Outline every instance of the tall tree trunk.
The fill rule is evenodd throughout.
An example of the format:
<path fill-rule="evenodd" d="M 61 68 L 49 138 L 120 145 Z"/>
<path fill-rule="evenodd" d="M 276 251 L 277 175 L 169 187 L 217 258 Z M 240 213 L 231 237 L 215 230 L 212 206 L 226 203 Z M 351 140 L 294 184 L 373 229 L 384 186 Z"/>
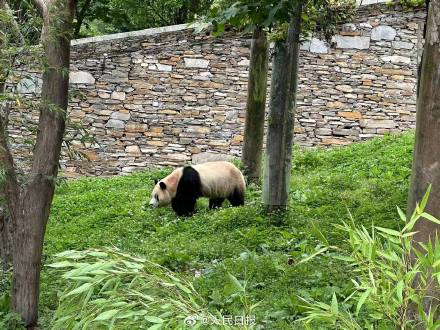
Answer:
<path fill-rule="evenodd" d="M 13 234 L 12 229 L 12 225 L 11 220 L 5 206 L 0 204 L 0 258 L 1 268 L 5 271 L 9 270 L 12 264 L 12 236 Z"/>
<path fill-rule="evenodd" d="M 416 133 L 411 185 L 409 193 L 407 214 L 411 215 L 418 201 L 419 203 L 431 183 L 432 185 L 432 192 L 425 211 L 440 219 L 440 92 L 440 0 L 432 0 L 429 5 L 424 48 L 418 86 Z M 440 226 L 424 219 L 420 219 L 413 230 L 417 232 L 413 238 L 413 243 L 433 241 L 440 233 Z M 433 283 L 426 294 L 433 297 L 440 297 L 440 288 Z M 425 311 L 428 311 L 430 304 L 439 305 L 438 300 L 434 298 L 425 300 Z M 416 309 L 413 313 L 417 313 Z"/>
<path fill-rule="evenodd" d="M 268 43 L 265 31 L 261 28 L 257 28 L 254 32 L 251 48 L 248 85 L 248 91 L 246 109 L 246 118 L 244 134 L 244 141 L 242 153 L 242 161 L 244 168 L 244 173 L 249 181 L 259 181 L 261 174 L 261 163 L 263 148 L 265 109 L 267 86 L 268 64 Z"/>
<path fill-rule="evenodd" d="M 0 189 L 0 262 L 3 270 L 9 270 L 12 263 L 12 223 L 7 209 L 7 205 L 3 204 L 5 199 L 5 191 L 6 187 L 2 185 Z M 19 27 L 12 14 L 8 14 L 9 18 L 8 20 L 4 20 L 2 25 L 0 25 L 0 29 L 7 31 L 7 33 L 11 33 L 11 39 L 15 39 L 17 44 L 23 44 L 23 39 Z M 5 131 L 6 133 L 8 121 L 9 105 L 7 101 L 0 101 L 0 134 Z M 4 94 L 6 90 L 6 81 L 9 73 L 10 67 L 13 63 L 0 68 L 0 95 Z M 8 12 L 10 11 L 9 5 L 7 4 L 5 0 L 0 0 L 0 10 Z M 0 47 L 7 47 L 5 46 L 0 39 Z M 6 142 L 7 138 L 6 135 L 2 135 Z"/>
<path fill-rule="evenodd" d="M 12 307 L 13 311 L 20 314 L 26 326 L 32 328 L 37 325 L 40 274 L 43 240 L 55 187 L 62 141 L 65 128 L 65 122 L 68 99 L 68 77 L 70 58 L 70 39 L 71 27 L 74 9 L 74 0 L 65 0 L 43 1 L 39 0 L 35 3 L 40 5 L 44 20 L 42 38 L 44 53 L 47 60 L 47 66 L 43 73 L 43 80 L 38 131 L 33 160 L 29 181 L 20 191 L 17 203 L 9 205 L 15 226 L 14 231 L 13 262 Z"/>
<path fill-rule="evenodd" d="M 77 6 L 75 15 L 76 17 L 76 22 L 74 28 L 74 32 L 73 36 L 74 38 L 78 38 L 80 37 L 80 33 L 81 27 L 85 18 L 90 7 L 91 3 L 92 0 L 85 0 L 83 5 L 81 9 Z"/>
<path fill-rule="evenodd" d="M 270 104 L 270 109 L 268 121 L 268 125 L 264 179 L 263 188 L 263 201 L 266 207 L 269 212 L 286 209 L 288 202 L 288 197 L 291 169 L 293 138 L 293 130 L 294 118 L 296 107 L 296 92 L 298 83 L 299 39 L 301 24 L 302 3 L 300 1 L 291 15 L 288 31 L 287 41 L 279 41 L 275 43 L 275 49 L 272 73 Z"/>
<path fill-rule="evenodd" d="M 12 260 L 12 224 L 7 209 L 7 205 L 3 205 L 5 197 L 4 191 L 5 187 L 1 186 L 0 190 L 0 260 L 1 266 L 4 271 L 8 270 L 10 268 Z M 8 111 L 6 102 L 2 101 L 0 104 L 0 133 L 5 131 L 7 129 L 8 117 Z M 5 88 L 6 84 L 5 82 L 7 74 L 6 70 L 0 70 L 0 95 L 5 93 Z M 0 10 L 5 10 L 6 3 L 0 0 Z M 1 42 L 0 46 L 2 46 Z"/>

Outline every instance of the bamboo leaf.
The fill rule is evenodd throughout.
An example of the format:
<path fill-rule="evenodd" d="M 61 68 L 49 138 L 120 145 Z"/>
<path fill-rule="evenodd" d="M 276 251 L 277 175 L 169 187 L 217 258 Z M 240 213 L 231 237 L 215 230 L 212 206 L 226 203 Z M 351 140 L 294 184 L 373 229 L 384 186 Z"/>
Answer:
<path fill-rule="evenodd" d="M 160 324 L 164 322 L 164 319 L 154 316 L 145 316 L 144 318 L 148 321 L 152 323 Z"/>
<path fill-rule="evenodd" d="M 368 288 L 360 297 L 358 301 L 358 303 L 356 309 L 356 315 L 358 315 L 360 310 L 372 291 L 372 288 Z"/>
<path fill-rule="evenodd" d="M 330 310 L 332 313 L 333 314 L 337 315 L 339 313 L 338 306 L 337 298 L 335 293 L 333 293 L 332 301 L 331 303 Z"/>
<path fill-rule="evenodd" d="M 297 265 L 307 262 L 312 259 L 318 255 L 323 253 L 324 252 L 328 250 L 328 247 L 323 247 L 325 248 L 322 248 L 316 252 L 301 260 L 295 265 Z"/>
<path fill-rule="evenodd" d="M 387 228 L 379 227 L 375 227 L 375 229 L 376 229 L 387 234 L 392 236 L 401 237 L 401 233 L 395 230 Z"/>
<path fill-rule="evenodd" d="M 397 211 L 399 216 L 402 221 L 406 223 L 407 221 L 407 219 L 405 214 L 397 205 Z"/>
<path fill-rule="evenodd" d="M 419 208 L 421 214 L 425 209 L 432 189 L 432 185 L 430 184 L 420 204 Z"/>
<path fill-rule="evenodd" d="M 404 283 L 401 279 L 396 285 L 396 292 L 399 303 L 402 303 L 403 301 L 403 291 Z"/>
<path fill-rule="evenodd" d="M 440 220 L 433 216 L 427 213 L 423 212 L 420 216 L 428 220 L 437 224 L 440 224 Z"/>
<path fill-rule="evenodd" d="M 65 298 L 74 295 L 82 293 L 88 290 L 92 287 L 93 283 L 85 283 L 75 289 L 67 293 L 63 298 Z"/>
<path fill-rule="evenodd" d="M 229 273 L 228 274 L 228 278 L 229 276 L 230 283 L 232 286 L 235 292 L 244 292 L 245 290 L 241 283 L 240 283 L 236 277 Z"/>
<path fill-rule="evenodd" d="M 159 324 L 155 324 L 149 327 L 147 330 L 157 330 L 162 328 L 162 324 L 158 323 Z"/>
<path fill-rule="evenodd" d="M 71 267 L 75 265 L 76 264 L 68 261 L 60 261 L 62 262 L 58 262 L 47 265 L 48 267 L 55 268 L 62 268 Z"/>
<path fill-rule="evenodd" d="M 111 319 L 112 317 L 116 315 L 119 311 L 118 309 L 113 309 L 101 313 L 93 320 L 96 321 L 103 321 Z"/>

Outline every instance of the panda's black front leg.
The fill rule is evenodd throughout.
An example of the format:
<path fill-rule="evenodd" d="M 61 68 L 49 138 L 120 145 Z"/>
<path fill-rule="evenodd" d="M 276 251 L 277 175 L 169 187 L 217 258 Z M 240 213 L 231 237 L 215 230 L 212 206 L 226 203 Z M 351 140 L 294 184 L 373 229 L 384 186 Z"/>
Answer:
<path fill-rule="evenodd" d="M 175 212 L 178 216 L 187 216 L 185 217 L 191 216 L 194 212 L 195 211 L 196 199 L 193 198 L 189 199 L 176 198 L 172 200 L 172 207 Z"/>
<path fill-rule="evenodd" d="M 213 209 L 221 207 L 223 202 L 224 202 L 224 198 L 215 198 L 213 199 L 209 199 L 209 209 Z"/>

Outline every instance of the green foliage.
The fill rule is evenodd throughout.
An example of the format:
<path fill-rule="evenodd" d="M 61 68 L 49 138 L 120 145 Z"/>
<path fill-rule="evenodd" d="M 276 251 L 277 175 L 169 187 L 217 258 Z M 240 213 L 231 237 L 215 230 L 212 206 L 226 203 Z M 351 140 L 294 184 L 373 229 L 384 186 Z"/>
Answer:
<path fill-rule="evenodd" d="M 194 289 L 192 284 L 180 276 L 157 264 L 150 262 L 143 258 L 130 256 L 115 249 L 106 249 L 102 250 L 68 251 L 56 255 L 56 262 L 48 266 L 59 270 L 63 279 L 67 281 L 69 285 L 60 298 L 60 305 L 55 314 L 53 329 L 92 328 L 142 329 L 170 329 L 183 328 L 185 318 L 191 315 L 197 315 L 212 318 L 214 317 L 202 309 L 203 301 Z"/>
<path fill-rule="evenodd" d="M 130 31 L 176 24 L 188 23 L 197 15 L 201 15 L 205 13 L 211 4 L 212 0 L 134 0 L 100 0 L 98 1 L 91 1 L 90 6 L 85 12 L 85 17 L 84 22 L 81 28 L 80 36 L 90 36 L 110 33 Z M 85 0 L 80 0 L 78 7 L 81 8 L 84 6 Z"/>
<path fill-rule="evenodd" d="M 316 1 L 313 5 L 306 7 L 306 11 L 303 15 L 303 23 L 302 27 L 305 34 L 309 33 L 313 31 L 315 35 L 321 37 L 330 42 L 332 36 L 336 34 L 340 25 L 344 23 L 349 22 L 355 17 L 357 9 L 353 0 L 340 0 L 338 1 Z"/>
<path fill-rule="evenodd" d="M 396 1 L 390 1 L 388 4 L 391 6 L 398 4 L 409 10 L 415 8 L 421 8 L 425 6 L 426 4 L 426 0 L 398 0 Z"/>
<path fill-rule="evenodd" d="M 303 316 L 305 311 L 297 296 L 316 301 L 330 301 L 335 292 L 339 302 L 344 300 L 354 291 L 354 284 L 346 280 L 353 276 L 345 261 L 330 258 L 330 251 L 319 254 L 310 262 L 299 262 L 328 246 L 336 246 L 349 252 L 350 246 L 341 230 L 336 230 L 333 225 L 351 221 L 347 209 L 349 209 L 358 226 L 370 227 L 372 223 L 385 228 L 400 229 L 393 210 L 394 204 L 405 209 L 412 158 L 413 133 L 399 136 L 389 136 L 342 148 L 305 150 L 295 148 L 289 202 L 290 207 L 285 222 L 281 224 L 272 223 L 265 215 L 261 203 L 261 187 L 253 184 L 247 189 L 245 207 L 231 208 L 226 202 L 222 209 L 208 211 L 206 199 L 199 200 L 197 213 L 191 218 L 178 218 L 170 208 L 151 209 L 147 204 L 156 178 L 161 178 L 170 173 L 171 169 L 138 173 L 127 176 L 108 178 L 84 178 L 61 185 L 57 189 L 48 226 L 44 248 L 47 263 L 53 262 L 53 256 L 65 250 L 81 250 L 106 246 L 114 246 L 124 251 L 143 256 L 192 280 L 194 287 L 208 304 L 208 308 L 226 315 L 242 315 L 245 309 L 240 294 L 230 294 L 230 273 L 246 288 L 245 294 L 247 306 L 258 304 L 251 312 L 258 324 L 270 329 L 291 329 L 294 321 Z M 57 301 L 56 291 L 66 284 L 51 270 L 45 267 L 42 276 L 41 321 L 48 326 Z M 305 329 L 302 324 L 294 324 L 295 329 Z M 315 228 L 326 234 L 324 240 Z"/>
<path fill-rule="evenodd" d="M 245 33 L 251 32 L 258 28 L 263 28 L 269 31 L 272 40 L 281 40 L 285 39 L 290 15 L 296 9 L 295 2 L 286 0 L 280 1 L 266 0 L 262 1 L 250 0 L 240 0 L 231 4 L 231 1 L 220 1 L 214 2 L 208 15 L 199 19 L 196 30 L 196 32 L 203 30 L 212 25 L 213 31 L 215 35 L 222 34 L 225 30 L 225 26 L 230 25 L 237 29 L 241 30 Z M 319 35 L 323 36 L 328 40 L 337 30 L 338 25 L 349 20 L 354 16 L 356 11 L 354 1 L 350 0 L 335 1 L 329 0 L 316 0 L 309 2 L 303 2 L 303 8 L 301 30 L 303 37 L 307 37 L 311 32 L 315 32 Z"/>
<path fill-rule="evenodd" d="M 16 330 L 20 330 L 25 329 L 22 323 L 20 316 L 16 314 L 10 312 L 10 296 L 8 292 L 2 292 L 1 286 L 4 278 L 0 277 L 1 282 L 0 283 L 0 329 Z M 0 271 L 0 275 L 5 277 L 7 279 L 10 277 Z"/>
<path fill-rule="evenodd" d="M 372 225 L 370 233 L 364 226 L 356 226 L 353 219 L 350 224 L 345 222 L 335 226 L 347 234 L 351 255 L 339 255 L 335 257 L 346 262 L 356 276 L 350 280 L 354 283 L 355 291 L 339 304 L 335 294 L 331 304 L 306 301 L 307 316 L 299 320 L 308 323 L 315 321 L 324 321 L 339 329 L 383 329 L 387 328 L 403 329 L 416 328 L 422 325 L 424 329 L 440 329 L 440 321 L 435 321 L 434 316 L 437 312 L 437 307 L 430 308 L 428 314 L 424 310 L 424 304 L 431 299 L 439 299 L 430 296 L 429 289 L 430 285 L 440 285 L 440 241 L 437 237 L 434 242 L 430 242 L 426 244 L 412 244 L 414 224 L 422 218 L 440 225 L 439 220 L 424 212 L 424 208 L 429 197 L 429 190 L 408 221 L 401 208 L 397 210 L 403 227 L 398 230 Z M 410 310 L 414 305 L 418 315 L 418 321 L 412 320 Z"/>
<path fill-rule="evenodd" d="M 8 0 L 7 2 L 10 6 L 19 25 L 20 30 L 22 34 L 26 39 L 29 43 L 35 45 L 39 43 L 43 21 L 42 17 L 37 11 L 31 0 Z"/>

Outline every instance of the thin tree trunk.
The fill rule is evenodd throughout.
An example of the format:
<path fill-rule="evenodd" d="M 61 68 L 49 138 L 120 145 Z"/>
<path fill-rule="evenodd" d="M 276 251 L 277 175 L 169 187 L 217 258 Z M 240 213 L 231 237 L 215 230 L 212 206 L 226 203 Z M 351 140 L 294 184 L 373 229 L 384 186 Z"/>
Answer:
<path fill-rule="evenodd" d="M 12 300 L 12 310 L 20 315 L 28 328 L 32 328 L 37 325 L 40 274 L 43 240 L 55 187 L 55 182 L 58 171 L 59 159 L 65 126 L 65 122 L 68 99 L 68 74 L 70 59 L 70 36 L 74 7 L 74 0 L 55 0 L 46 2 L 36 1 L 40 5 L 44 20 L 42 39 L 44 52 L 47 60 L 47 68 L 44 70 L 38 131 L 29 183 L 21 189 L 18 203 L 8 206 L 13 209 L 15 227 L 14 234 Z"/>
<path fill-rule="evenodd" d="M 0 208 L 0 256 L 1 260 L 0 260 L 3 271 L 9 270 L 12 264 L 12 225 L 11 220 L 7 211 L 3 204 Z"/>
<path fill-rule="evenodd" d="M 417 202 L 421 201 L 429 185 L 432 184 L 432 192 L 425 211 L 440 219 L 440 92 L 440 0 L 432 0 L 429 6 L 425 41 L 418 86 L 416 136 L 411 184 L 408 202 L 408 215 L 412 214 Z M 420 219 L 413 230 L 417 232 L 413 238 L 413 243 L 434 241 L 436 237 L 440 235 L 440 226 L 424 219 Z M 424 308 L 427 313 L 430 305 L 439 305 L 440 290 L 434 280 L 426 295 L 437 298 L 425 300 Z M 418 314 L 414 306 L 412 314 Z"/>
<path fill-rule="evenodd" d="M 248 89 L 246 112 L 246 118 L 244 134 L 244 141 L 242 155 L 242 161 L 244 168 L 244 173 L 248 180 L 255 182 L 259 180 L 261 175 L 261 163 L 263 148 L 265 108 L 267 89 L 268 61 L 268 43 L 265 31 L 261 28 L 257 28 L 254 32 L 252 41 L 249 70 Z"/>
<path fill-rule="evenodd" d="M 287 42 L 283 42 L 279 41 L 275 43 L 275 49 L 272 73 L 270 104 L 270 109 L 268 121 L 268 131 L 267 135 L 265 167 L 263 189 L 263 201 L 266 207 L 269 212 L 286 209 L 288 202 L 288 197 L 291 169 L 293 138 L 293 130 L 294 118 L 296 107 L 296 93 L 298 82 L 299 40 L 301 21 L 302 4 L 300 1 L 291 17 L 288 30 Z"/>
<path fill-rule="evenodd" d="M 86 16 L 88 10 L 89 10 L 91 2 L 91 0 L 85 0 L 85 1 L 81 10 L 80 9 L 79 11 L 77 6 L 76 15 L 76 21 L 74 29 L 74 35 L 73 33 L 74 38 L 78 38 L 80 37 L 80 33 L 81 27 Z"/>
<path fill-rule="evenodd" d="M 16 185 L 15 176 L 13 166 L 12 157 L 8 156 L 9 150 L 7 144 L 7 130 L 9 111 L 9 105 L 7 101 L 2 101 L 0 104 L 0 148 L 3 148 L 0 154 L 0 166 L 6 169 L 6 173 L 10 176 L 5 185 L 0 186 L 0 195 L 1 199 L 0 212 L 0 260 L 3 270 L 9 270 L 12 264 L 12 243 L 13 231 L 12 220 L 8 211 L 8 204 L 3 204 L 7 198 L 6 193 L 13 193 L 12 185 Z M 17 23 L 12 14 L 8 16 L 9 21 L 5 21 L 1 28 L 12 35 L 8 39 L 14 40 L 16 45 L 20 45 L 24 44 L 24 38 Z M 10 67 L 14 65 L 14 60 L 5 67 L 0 68 L 0 95 L 6 93 L 6 83 L 9 73 Z M 10 9 L 8 3 L 4 0 L 0 0 L 0 9 L 9 13 Z M 6 46 L 0 42 L 0 48 Z M 10 181 L 11 172 L 14 179 Z"/>

